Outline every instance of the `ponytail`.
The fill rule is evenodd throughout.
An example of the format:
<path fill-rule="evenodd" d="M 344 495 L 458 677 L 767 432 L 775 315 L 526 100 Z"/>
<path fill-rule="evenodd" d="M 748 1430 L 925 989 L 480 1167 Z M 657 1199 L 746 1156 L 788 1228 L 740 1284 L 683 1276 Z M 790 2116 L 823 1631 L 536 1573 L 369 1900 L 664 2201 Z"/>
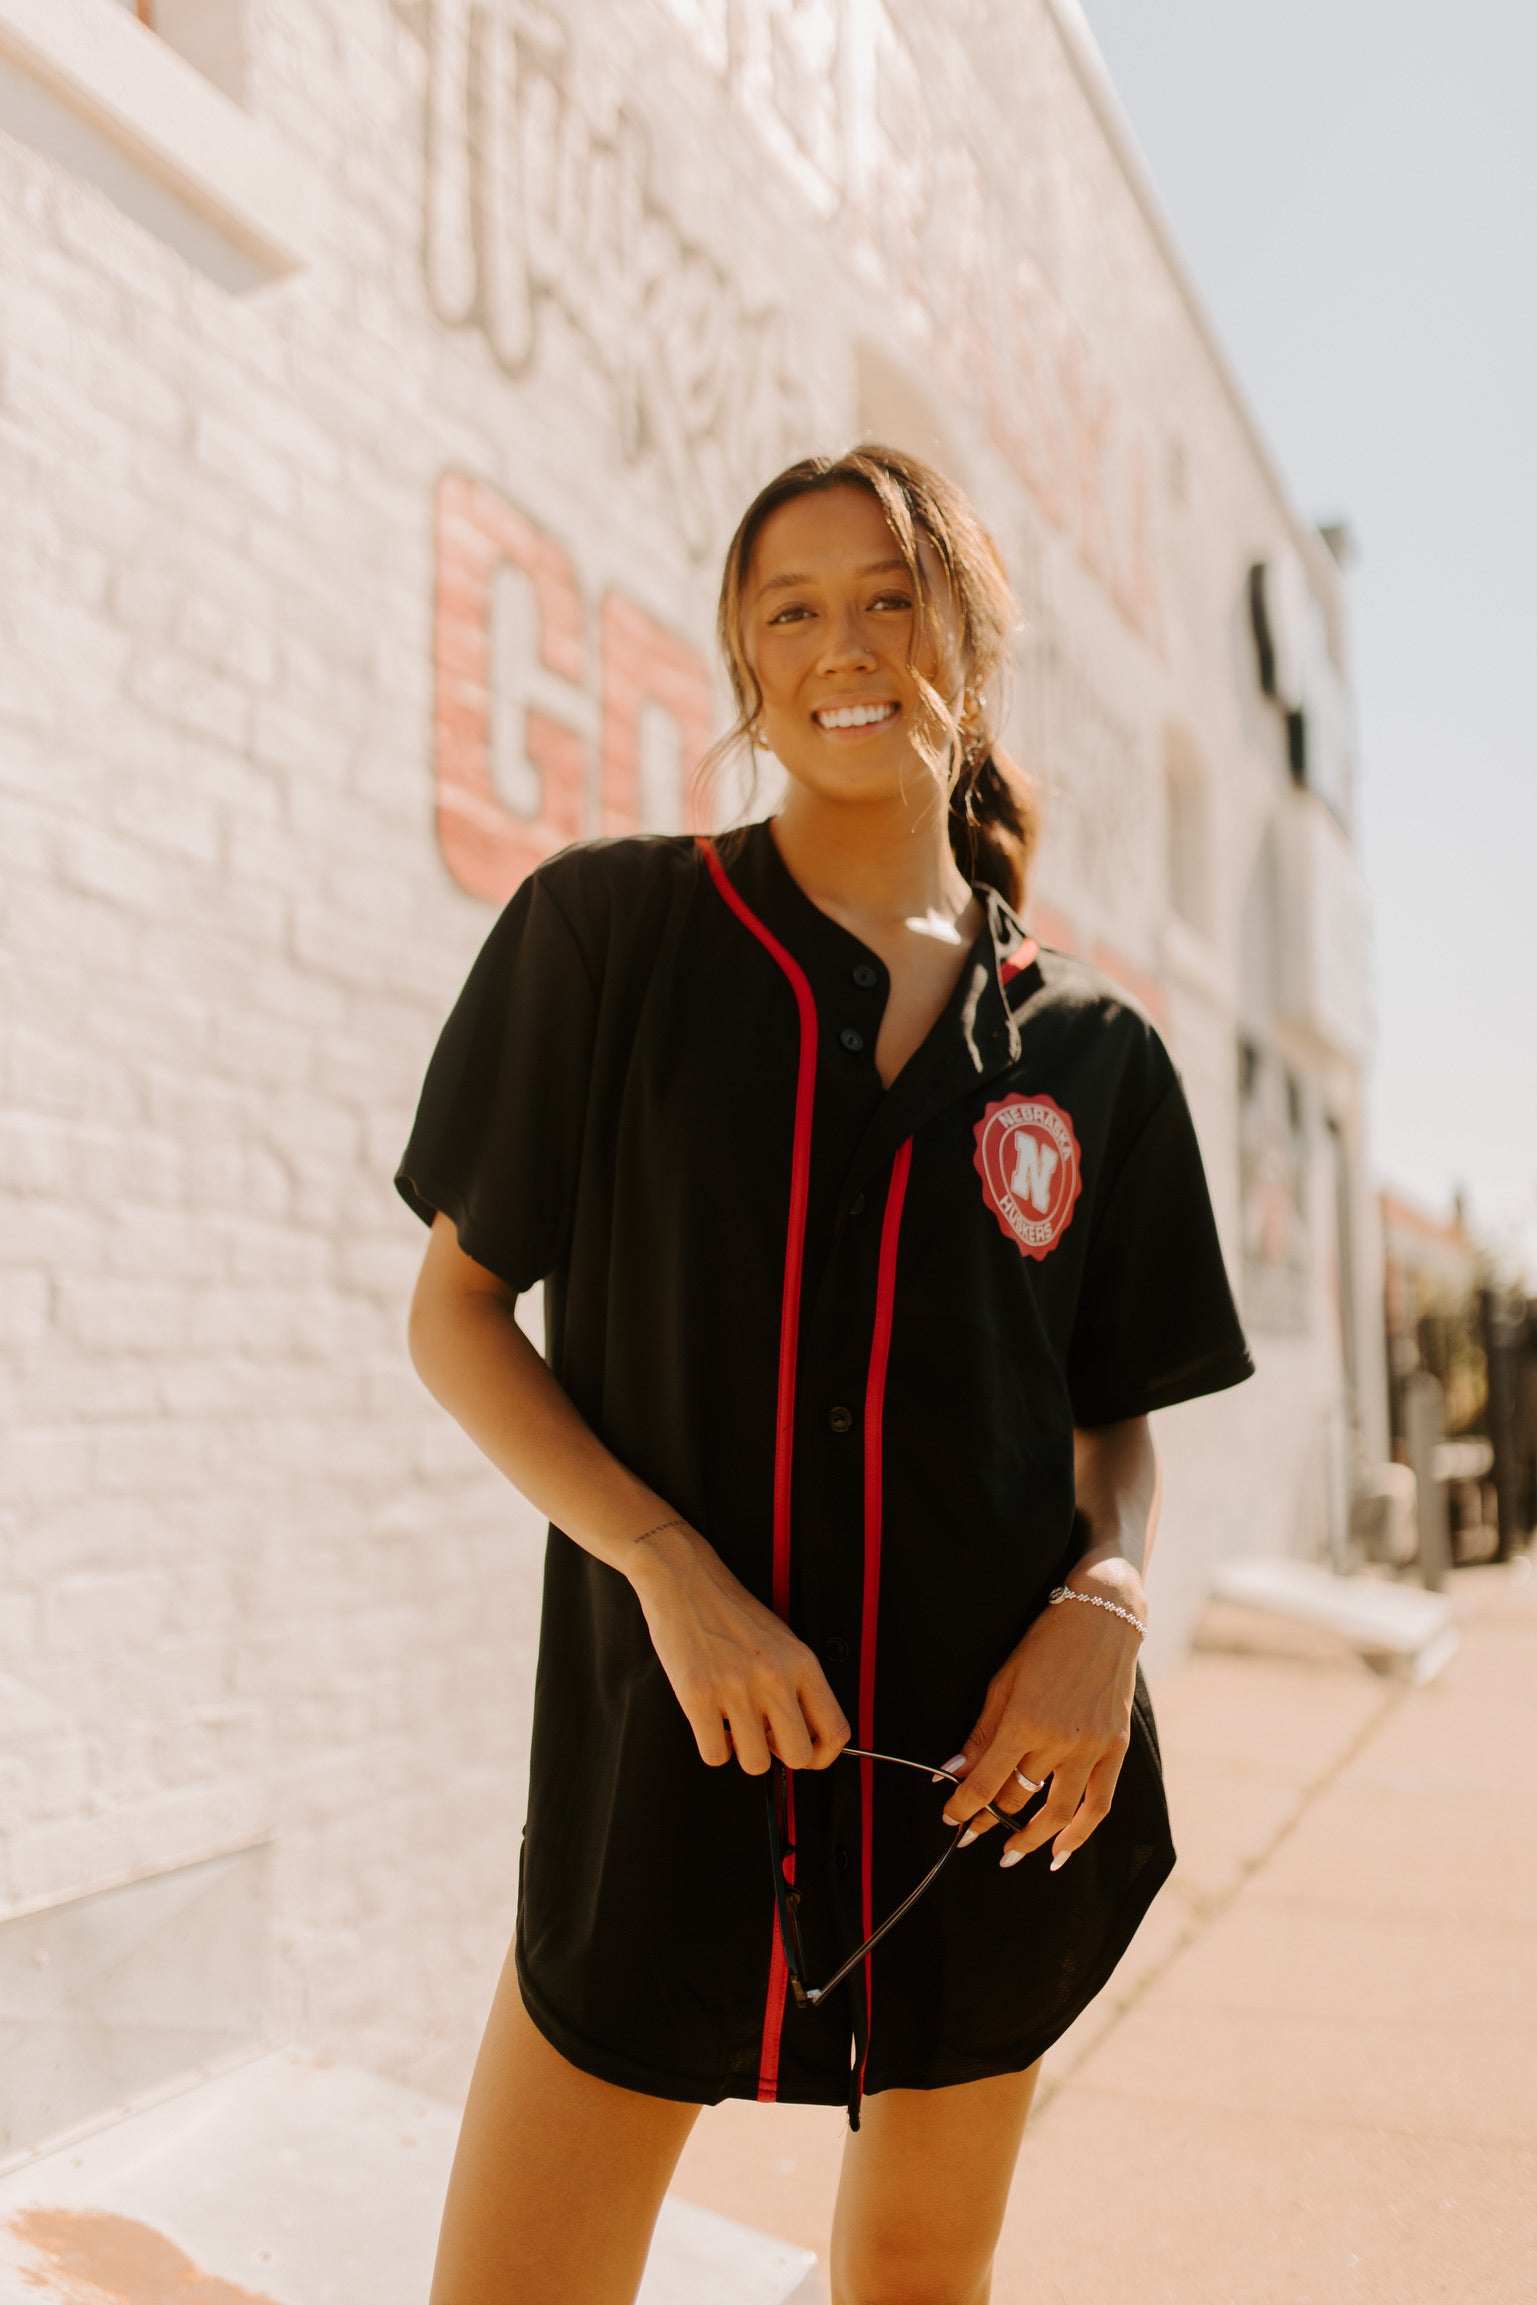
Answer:
<path fill-rule="evenodd" d="M 1039 836 L 1039 814 L 1033 787 L 1022 771 L 995 746 L 987 746 L 971 764 L 964 764 L 950 794 L 948 825 L 950 844 L 958 867 L 969 882 L 992 886 L 1017 911 L 1024 907 L 1027 873 Z"/>

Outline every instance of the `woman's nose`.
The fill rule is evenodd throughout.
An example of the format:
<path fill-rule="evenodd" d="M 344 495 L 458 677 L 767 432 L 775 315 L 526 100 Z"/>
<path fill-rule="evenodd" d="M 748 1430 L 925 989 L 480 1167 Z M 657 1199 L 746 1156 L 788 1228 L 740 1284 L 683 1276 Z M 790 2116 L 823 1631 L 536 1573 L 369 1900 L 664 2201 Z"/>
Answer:
<path fill-rule="evenodd" d="M 823 653 L 824 665 L 830 669 L 868 669 L 874 666 L 875 653 L 863 615 L 858 609 L 849 609 L 831 620 Z"/>

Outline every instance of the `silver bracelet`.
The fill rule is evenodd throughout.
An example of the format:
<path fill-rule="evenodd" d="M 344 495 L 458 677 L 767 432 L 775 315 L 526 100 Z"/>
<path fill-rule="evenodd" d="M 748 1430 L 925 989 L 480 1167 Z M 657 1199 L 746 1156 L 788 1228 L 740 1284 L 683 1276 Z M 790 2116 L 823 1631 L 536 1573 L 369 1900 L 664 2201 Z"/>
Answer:
<path fill-rule="evenodd" d="M 1070 1599 L 1105 1610 L 1119 1617 L 1134 1627 L 1142 1638 L 1146 1637 L 1146 1627 L 1132 1610 L 1098 1596 L 1080 1593 L 1065 1583 L 1056 1588 L 1048 1595 L 1048 1605 L 1054 1605 Z"/>

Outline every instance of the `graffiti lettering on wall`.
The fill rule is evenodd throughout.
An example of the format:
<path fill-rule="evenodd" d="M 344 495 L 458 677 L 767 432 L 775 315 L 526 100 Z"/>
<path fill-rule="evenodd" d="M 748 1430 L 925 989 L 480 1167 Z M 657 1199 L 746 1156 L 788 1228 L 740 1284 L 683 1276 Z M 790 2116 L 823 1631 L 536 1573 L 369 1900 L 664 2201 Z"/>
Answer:
<path fill-rule="evenodd" d="M 698 54 L 725 83 L 755 134 L 823 216 L 836 216 L 843 236 L 888 294 L 952 397 L 971 406 L 1052 527 L 1068 536 L 1127 624 L 1158 649 L 1163 638 L 1148 434 L 1130 414 L 1027 250 L 1032 238 L 1017 170 L 1006 186 L 992 183 L 963 132 L 934 123 L 922 61 L 882 0 L 764 0 L 734 12 L 721 0 L 666 0 L 671 14 Z M 950 65 L 955 59 L 953 35 L 942 32 Z"/>
<path fill-rule="evenodd" d="M 645 128 L 626 108 L 601 125 L 585 111 L 562 28 L 548 13 L 509 0 L 395 0 L 427 49 L 425 267 L 433 307 L 447 324 L 478 328 L 507 373 L 521 376 L 536 358 L 542 309 L 557 306 L 610 385 L 620 449 L 629 462 L 655 458 L 686 545 L 697 557 L 716 543 L 750 490 L 806 440 L 810 420 L 792 362 L 787 315 L 778 305 L 749 306 L 730 268 L 682 230 L 657 197 Z"/>
<path fill-rule="evenodd" d="M 821 215 L 840 212 L 865 263 L 921 300 L 924 290 L 921 237 L 932 197 L 936 163 L 935 143 L 916 59 L 881 0 L 755 0 L 753 5 L 732 7 L 724 0 L 663 0 L 669 12 L 700 58 L 724 84 L 745 122 Z"/>
<path fill-rule="evenodd" d="M 697 652 L 621 593 L 609 591 L 598 609 L 599 661 L 597 696 L 589 688 L 585 606 L 570 555 L 493 487 L 462 474 L 446 474 L 439 484 L 436 509 L 434 776 L 437 835 L 446 866 L 460 886 L 485 901 L 503 902 L 533 868 L 559 848 L 588 834 L 674 828 L 682 815 L 686 776 L 709 745 L 714 708 L 709 670 Z M 595 738 L 598 764 L 596 795 L 589 775 Z"/>

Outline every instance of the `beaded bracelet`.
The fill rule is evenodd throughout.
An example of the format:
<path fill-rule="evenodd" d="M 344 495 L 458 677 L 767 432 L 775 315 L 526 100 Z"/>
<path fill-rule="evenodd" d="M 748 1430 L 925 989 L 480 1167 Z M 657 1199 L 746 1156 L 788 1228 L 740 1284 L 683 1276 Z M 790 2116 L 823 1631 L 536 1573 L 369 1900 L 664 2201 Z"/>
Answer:
<path fill-rule="evenodd" d="M 1146 1627 L 1133 1611 L 1096 1595 L 1081 1594 L 1065 1583 L 1055 1588 L 1048 1596 L 1048 1605 L 1054 1605 L 1066 1600 L 1073 1600 L 1102 1609 L 1116 1615 L 1134 1627 L 1141 1637 L 1145 1638 Z"/>

